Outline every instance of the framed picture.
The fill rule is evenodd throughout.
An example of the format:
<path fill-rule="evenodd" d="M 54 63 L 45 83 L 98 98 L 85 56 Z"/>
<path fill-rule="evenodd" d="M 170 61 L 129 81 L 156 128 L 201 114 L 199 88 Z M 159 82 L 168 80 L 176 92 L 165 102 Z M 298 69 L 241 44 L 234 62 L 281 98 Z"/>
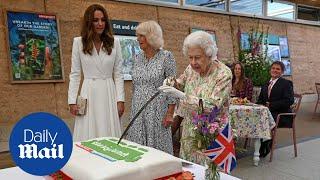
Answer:
<path fill-rule="evenodd" d="M 283 58 L 288 58 L 290 57 L 289 54 L 288 40 L 286 36 L 280 36 L 279 39 L 280 51 L 282 59 Z"/>
<path fill-rule="evenodd" d="M 273 62 L 276 61 L 281 61 L 280 48 L 279 46 L 275 45 L 268 45 L 268 48 L 267 55 Z"/>
<path fill-rule="evenodd" d="M 288 76 L 292 75 L 291 68 L 291 63 L 290 59 L 282 59 L 282 61 L 285 67 L 284 75 L 287 76 Z"/>
<path fill-rule="evenodd" d="M 123 68 L 124 80 L 132 80 L 132 76 L 133 62 L 135 55 L 139 53 L 140 49 L 139 44 L 137 40 L 136 36 L 124 36 L 116 35 L 115 37 L 119 39 L 120 43 L 123 61 Z"/>
<path fill-rule="evenodd" d="M 240 46 L 241 50 L 248 50 L 250 49 L 249 38 L 249 34 L 247 33 L 241 33 L 240 38 Z"/>
<path fill-rule="evenodd" d="M 272 34 L 268 34 L 268 44 L 271 45 L 279 45 L 279 36 L 277 35 Z"/>
<path fill-rule="evenodd" d="M 240 34 L 240 49 L 242 50 L 251 51 L 253 48 L 253 41 L 259 41 L 259 45 L 261 42 L 261 46 L 264 48 L 259 50 L 263 50 L 268 43 L 268 39 L 270 37 L 266 34 L 263 34 L 259 32 L 253 32 L 247 33 L 245 32 Z M 262 38 L 261 41 L 260 43 L 260 38 Z"/>
<path fill-rule="evenodd" d="M 58 21 L 56 15 L 44 13 L 8 11 L 6 13 L 6 21 L 8 41 L 8 50 L 10 58 L 10 70 L 9 70 L 12 83 L 33 83 L 56 82 L 64 82 L 64 78 L 63 69 L 61 61 L 60 41 L 58 27 Z"/>
<path fill-rule="evenodd" d="M 204 31 L 208 33 L 212 36 L 213 40 L 216 44 L 217 47 L 217 42 L 216 38 L 215 31 L 210 30 L 206 30 L 199 28 L 191 28 L 190 32 L 192 33 L 193 32 L 200 31 Z"/>

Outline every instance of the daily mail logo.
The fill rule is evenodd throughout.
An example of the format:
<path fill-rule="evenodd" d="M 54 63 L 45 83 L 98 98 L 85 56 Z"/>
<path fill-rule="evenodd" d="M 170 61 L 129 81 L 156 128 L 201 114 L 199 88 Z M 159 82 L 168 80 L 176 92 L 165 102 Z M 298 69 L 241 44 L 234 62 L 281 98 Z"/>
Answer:
<path fill-rule="evenodd" d="M 55 139 L 57 138 L 58 132 L 56 132 L 53 136 L 48 129 L 44 130 L 42 131 L 44 132 L 34 132 L 33 130 L 29 129 L 25 129 L 23 134 L 24 134 L 23 138 L 25 143 L 31 143 L 33 144 L 20 144 L 18 145 L 20 152 L 19 158 L 23 159 L 26 158 L 41 158 L 39 159 L 47 158 L 47 159 L 51 158 L 55 159 L 58 158 L 62 159 L 64 158 L 63 151 L 63 144 L 59 144 L 59 145 L 55 144 Z M 51 148 L 47 148 L 47 147 L 39 149 L 37 145 L 33 143 L 32 142 L 38 143 L 42 143 L 43 142 L 47 143 L 49 142 L 51 146 Z"/>
<path fill-rule="evenodd" d="M 54 115 L 48 113 L 40 112 L 28 115 L 21 119 L 14 127 L 11 134 L 9 143 L 11 155 L 17 166 L 26 172 L 35 175 L 42 176 L 49 175 L 61 169 L 68 161 L 71 155 L 73 145 L 72 138 L 69 128 L 66 125 L 61 119 Z"/>

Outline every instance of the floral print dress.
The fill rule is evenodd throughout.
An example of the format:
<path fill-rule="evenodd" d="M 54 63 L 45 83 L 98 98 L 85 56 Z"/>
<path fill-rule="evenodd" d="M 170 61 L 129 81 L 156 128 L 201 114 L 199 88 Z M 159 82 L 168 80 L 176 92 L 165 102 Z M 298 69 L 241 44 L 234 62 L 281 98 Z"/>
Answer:
<path fill-rule="evenodd" d="M 171 52 L 161 49 L 151 60 L 147 60 L 144 53 L 142 52 L 137 55 L 134 61 L 132 79 L 133 77 L 133 95 L 131 111 L 131 118 L 135 116 L 135 115 L 146 102 L 158 91 L 158 87 L 162 85 L 164 80 L 168 77 L 176 77 L 176 64 L 173 56 Z M 150 102 L 150 103 L 142 112 L 128 131 L 127 139 L 134 142 L 161 150 L 168 153 L 173 154 L 171 128 L 165 128 L 162 122 L 168 108 L 168 104 L 175 104 L 177 100 L 162 93 Z"/>
<path fill-rule="evenodd" d="M 240 90 L 238 90 L 234 89 L 235 93 L 235 97 L 246 98 L 250 101 L 252 102 L 253 88 L 253 84 L 251 80 L 252 79 L 246 78 L 244 80 L 244 85 L 242 89 Z"/>
<path fill-rule="evenodd" d="M 230 69 L 225 65 L 219 61 L 214 60 L 211 65 L 207 74 L 203 77 L 198 73 L 193 70 L 190 65 L 186 69 L 184 72 L 177 80 L 180 86 L 184 91 L 187 97 L 185 100 L 181 100 L 177 109 L 175 113 L 180 116 L 184 118 L 182 122 L 183 128 L 182 133 L 180 153 L 180 157 L 186 160 L 195 161 L 192 155 L 196 150 L 193 146 L 194 129 L 194 125 L 192 123 L 192 112 L 196 112 L 198 109 L 199 99 L 202 99 L 203 101 L 204 110 L 209 112 L 212 107 L 217 106 L 220 111 L 217 117 L 218 118 L 226 120 L 228 119 L 228 113 L 230 93 L 232 88 L 232 73 Z"/>

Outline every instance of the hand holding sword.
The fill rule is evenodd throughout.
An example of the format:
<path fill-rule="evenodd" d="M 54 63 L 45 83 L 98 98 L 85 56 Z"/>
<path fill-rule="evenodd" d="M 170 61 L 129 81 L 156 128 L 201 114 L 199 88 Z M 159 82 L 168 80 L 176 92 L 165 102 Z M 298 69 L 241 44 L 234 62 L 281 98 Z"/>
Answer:
<path fill-rule="evenodd" d="M 122 134 L 117 144 L 119 144 L 123 138 L 127 133 L 127 132 L 132 125 L 133 125 L 134 121 L 138 118 L 142 111 L 146 108 L 148 104 L 162 92 L 181 99 L 185 99 L 186 98 L 185 94 L 174 87 L 173 86 L 175 83 L 175 79 L 171 77 L 165 79 L 162 86 L 159 87 L 157 92 L 149 99 L 148 100 L 139 110 L 132 119 Z"/>

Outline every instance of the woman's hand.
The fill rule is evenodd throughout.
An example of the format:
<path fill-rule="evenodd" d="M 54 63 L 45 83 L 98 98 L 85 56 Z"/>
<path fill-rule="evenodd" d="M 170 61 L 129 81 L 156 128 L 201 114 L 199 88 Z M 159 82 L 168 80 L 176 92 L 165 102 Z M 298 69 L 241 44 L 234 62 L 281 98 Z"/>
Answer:
<path fill-rule="evenodd" d="M 163 86 L 167 86 L 176 87 L 177 82 L 175 78 L 173 77 L 168 77 L 164 80 L 163 85 Z"/>
<path fill-rule="evenodd" d="M 79 108 L 78 107 L 76 104 L 69 104 L 69 110 L 72 115 L 77 115 L 78 113 Z"/>
<path fill-rule="evenodd" d="M 173 122 L 173 113 L 166 113 L 165 118 L 164 116 L 163 123 L 164 127 L 166 127 L 166 128 L 170 126 L 171 126 L 171 125 Z"/>
<path fill-rule="evenodd" d="M 124 106 L 124 102 L 117 102 L 117 105 L 118 113 L 119 119 L 123 114 L 125 109 Z"/>
<path fill-rule="evenodd" d="M 165 85 L 161 86 L 157 89 L 172 96 L 178 98 L 183 99 L 187 98 L 186 97 L 185 93 L 184 93 L 173 87 Z"/>

